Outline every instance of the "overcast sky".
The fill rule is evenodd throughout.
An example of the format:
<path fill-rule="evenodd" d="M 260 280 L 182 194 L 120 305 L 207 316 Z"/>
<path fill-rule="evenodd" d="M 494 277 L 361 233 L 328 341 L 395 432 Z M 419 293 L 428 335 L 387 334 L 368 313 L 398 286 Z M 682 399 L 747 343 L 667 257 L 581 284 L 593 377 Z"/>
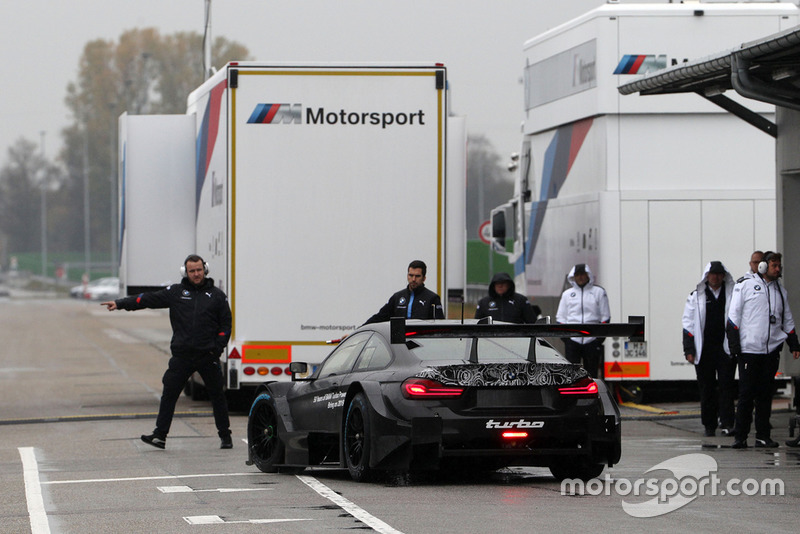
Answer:
<path fill-rule="evenodd" d="M 519 128 L 522 118 L 522 44 L 528 39 L 606 2 L 597 0 L 212 0 L 212 36 L 222 36 L 245 45 L 257 61 L 437 61 L 447 65 L 451 91 L 452 112 L 466 116 L 469 133 L 486 135 L 501 155 L 518 150 Z M 76 80 L 78 60 L 86 43 L 99 38 L 115 41 L 127 29 L 155 27 L 163 34 L 185 31 L 203 32 L 204 0 L 0 0 L 0 56 L 6 73 L 0 101 L 0 165 L 6 164 L 8 148 L 21 136 L 38 143 L 44 131 L 46 152 L 52 158 L 61 147 L 60 130 L 71 121 L 64 102 L 68 82 Z"/>

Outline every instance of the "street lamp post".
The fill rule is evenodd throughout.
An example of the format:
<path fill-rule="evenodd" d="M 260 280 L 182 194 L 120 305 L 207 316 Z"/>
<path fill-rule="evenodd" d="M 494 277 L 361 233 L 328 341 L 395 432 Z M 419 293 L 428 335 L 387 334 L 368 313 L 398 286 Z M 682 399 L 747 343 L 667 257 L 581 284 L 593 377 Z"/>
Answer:
<path fill-rule="evenodd" d="M 42 163 L 40 188 L 41 198 L 41 258 L 42 276 L 46 278 L 47 276 L 47 194 L 46 196 L 48 182 L 47 167 L 45 156 L 45 131 L 40 131 L 41 143 L 40 147 L 41 151 Z"/>

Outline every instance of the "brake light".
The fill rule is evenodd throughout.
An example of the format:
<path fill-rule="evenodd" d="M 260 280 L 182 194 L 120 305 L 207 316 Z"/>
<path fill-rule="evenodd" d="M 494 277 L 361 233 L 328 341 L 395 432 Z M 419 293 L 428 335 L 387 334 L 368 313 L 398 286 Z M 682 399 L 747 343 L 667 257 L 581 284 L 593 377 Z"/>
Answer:
<path fill-rule="evenodd" d="M 520 431 L 508 431 L 502 433 L 502 438 L 512 440 L 528 438 L 528 433 Z"/>
<path fill-rule="evenodd" d="M 598 396 L 598 387 L 595 381 L 588 377 L 584 377 L 573 384 L 569 386 L 564 386 L 558 387 L 559 393 L 563 395 L 569 395 L 581 397 L 588 397 L 590 398 Z"/>
<path fill-rule="evenodd" d="M 460 396 L 463 392 L 465 388 L 454 386 L 446 386 L 435 380 L 420 378 L 409 378 L 403 382 L 401 387 L 403 396 L 409 399 L 442 398 L 454 398 Z"/>

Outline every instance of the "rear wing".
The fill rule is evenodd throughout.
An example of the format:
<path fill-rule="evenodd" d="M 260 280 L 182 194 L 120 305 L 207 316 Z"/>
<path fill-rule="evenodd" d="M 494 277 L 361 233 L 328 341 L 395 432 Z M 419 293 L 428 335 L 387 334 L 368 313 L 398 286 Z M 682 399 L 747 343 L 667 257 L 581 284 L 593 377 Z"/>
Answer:
<path fill-rule="evenodd" d="M 532 338 L 543 337 L 626 337 L 635 342 L 644 341 L 645 331 L 645 316 L 628 316 L 628 323 L 556 324 L 483 324 L 479 323 L 467 324 L 449 324 L 438 322 L 406 324 L 405 318 L 390 318 L 390 340 L 392 344 L 401 344 L 414 337 L 424 338 L 501 337 L 528 337 Z"/>

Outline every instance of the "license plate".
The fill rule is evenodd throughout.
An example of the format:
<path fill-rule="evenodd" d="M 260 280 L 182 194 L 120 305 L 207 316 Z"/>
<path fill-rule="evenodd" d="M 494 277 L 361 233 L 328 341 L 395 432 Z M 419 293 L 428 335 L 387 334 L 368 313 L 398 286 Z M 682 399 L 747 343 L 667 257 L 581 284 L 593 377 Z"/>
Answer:
<path fill-rule="evenodd" d="M 477 400 L 479 408 L 490 406 L 501 407 L 530 406 L 540 406 L 542 402 L 541 397 L 541 392 L 537 389 L 483 389 L 478 391 Z"/>

